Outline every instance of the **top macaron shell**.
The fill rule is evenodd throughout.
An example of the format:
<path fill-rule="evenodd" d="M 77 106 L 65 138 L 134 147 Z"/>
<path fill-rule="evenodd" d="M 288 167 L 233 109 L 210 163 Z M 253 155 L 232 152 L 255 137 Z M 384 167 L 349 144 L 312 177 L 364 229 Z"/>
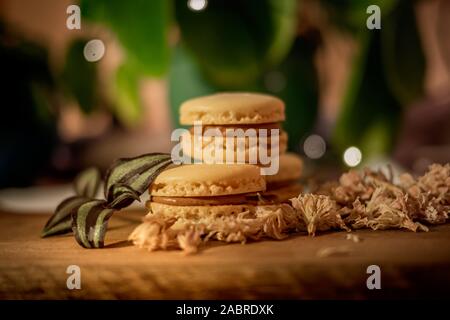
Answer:
<path fill-rule="evenodd" d="M 206 125 L 254 124 L 282 122 L 286 118 L 284 113 L 285 107 L 283 101 L 273 96 L 264 94 L 246 93 L 219 93 L 211 95 L 192 99 L 183 103 L 180 108 L 180 123 L 184 125 L 193 125 L 195 121 L 200 121 Z"/>
<path fill-rule="evenodd" d="M 194 164 L 190 165 L 184 165 L 174 166 L 162 172 L 151 185 L 149 191 L 151 196 L 186 197 L 219 196 L 264 191 L 266 186 L 264 177 L 260 175 L 260 168 L 254 165 L 242 164 Z"/>

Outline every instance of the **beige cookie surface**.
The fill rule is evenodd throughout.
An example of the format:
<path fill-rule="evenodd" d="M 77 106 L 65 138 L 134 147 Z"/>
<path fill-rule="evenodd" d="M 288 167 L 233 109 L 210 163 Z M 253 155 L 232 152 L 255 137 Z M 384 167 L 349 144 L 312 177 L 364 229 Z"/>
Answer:
<path fill-rule="evenodd" d="M 206 217 L 223 217 L 240 214 L 240 213 L 248 211 L 253 212 L 256 206 L 243 204 L 241 205 L 225 205 L 203 206 L 177 206 L 152 202 L 150 202 L 149 208 L 151 212 L 156 214 L 165 216 L 169 218 L 173 217 L 178 218 L 192 219 L 194 221 L 199 218 Z"/>
<path fill-rule="evenodd" d="M 193 164 L 189 165 L 184 165 L 174 166 L 162 172 L 151 185 L 149 191 L 152 196 L 184 197 L 218 196 L 244 193 L 257 192 L 265 190 L 265 180 L 260 174 L 260 167 L 247 164 Z"/>
<path fill-rule="evenodd" d="M 180 123 L 184 125 L 193 125 L 195 121 L 200 121 L 206 125 L 254 124 L 279 122 L 284 120 L 285 116 L 284 112 L 285 108 L 283 101 L 271 95 L 252 93 L 219 93 L 211 95 L 192 99 L 185 102 L 180 106 Z"/>
<path fill-rule="evenodd" d="M 279 160 L 279 169 L 277 174 L 273 175 L 269 175 L 265 176 L 267 184 L 282 182 L 287 181 L 297 180 L 301 177 L 303 169 L 303 161 L 301 157 L 296 154 L 292 153 L 286 153 L 280 155 Z"/>
<path fill-rule="evenodd" d="M 207 218 L 210 219 L 222 218 L 232 216 L 236 216 L 245 212 L 251 217 L 258 211 L 265 210 L 275 211 L 281 208 L 282 204 L 260 205 L 228 205 L 206 206 L 176 206 L 158 203 L 154 202 L 150 202 L 148 207 L 151 211 L 148 215 L 154 214 L 168 218 L 187 219 L 192 220 L 193 223 L 198 220 Z"/>

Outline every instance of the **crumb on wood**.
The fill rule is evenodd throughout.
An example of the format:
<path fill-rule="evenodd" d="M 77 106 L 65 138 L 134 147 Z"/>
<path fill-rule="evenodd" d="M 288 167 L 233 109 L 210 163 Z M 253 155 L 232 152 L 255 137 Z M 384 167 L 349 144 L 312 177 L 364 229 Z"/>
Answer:
<path fill-rule="evenodd" d="M 346 236 L 346 240 L 350 240 L 356 243 L 358 243 L 362 241 L 362 240 L 358 235 L 350 233 L 349 232 Z"/>
<path fill-rule="evenodd" d="M 334 256 L 345 256 L 349 254 L 350 253 L 350 249 L 348 247 L 344 246 L 339 246 L 337 247 L 326 247 L 319 250 L 316 255 L 321 258 L 329 257 Z"/>

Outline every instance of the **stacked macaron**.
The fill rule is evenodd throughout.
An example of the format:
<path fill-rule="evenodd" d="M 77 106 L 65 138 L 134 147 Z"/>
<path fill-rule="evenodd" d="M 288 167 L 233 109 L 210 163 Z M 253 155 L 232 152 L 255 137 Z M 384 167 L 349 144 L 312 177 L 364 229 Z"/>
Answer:
<path fill-rule="evenodd" d="M 193 125 L 200 122 L 203 130 L 195 133 L 192 126 L 188 136 L 184 138 L 190 142 L 183 144 L 183 151 L 189 156 L 200 155 L 203 161 L 207 163 L 214 163 L 223 162 L 226 156 L 225 143 L 219 144 L 224 149 L 221 157 L 217 158 L 209 147 L 214 144 L 214 139 L 208 139 L 201 135 L 209 128 L 224 133 L 229 129 L 255 129 L 258 135 L 258 145 L 252 145 L 246 138 L 245 145 L 245 163 L 249 163 L 250 158 L 249 154 L 253 152 L 258 165 L 267 167 L 267 163 L 260 163 L 259 153 L 262 140 L 259 134 L 261 129 L 265 129 L 269 138 L 272 131 L 276 130 L 278 141 L 266 140 L 267 153 L 270 157 L 273 144 L 277 144 L 277 154 L 279 165 L 278 173 L 271 175 L 265 175 L 267 182 L 267 190 L 261 194 L 267 203 L 278 203 L 285 202 L 289 199 L 296 196 L 301 192 L 302 188 L 298 181 L 302 173 L 302 159 L 294 153 L 286 153 L 288 136 L 282 128 L 281 123 L 285 118 L 284 105 L 283 101 L 273 96 L 253 93 L 221 93 L 189 100 L 182 104 L 180 111 L 180 122 L 184 125 Z M 202 149 L 200 153 L 193 152 L 195 143 Z M 236 152 L 237 142 L 232 151 Z M 235 155 L 234 160 L 239 163 L 238 159 Z"/>
<path fill-rule="evenodd" d="M 302 172 L 302 160 L 295 154 L 286 153 L 287 145 L 287 134 L 282 129 L 280 122 L 284 120 L 284 103 L 279 99 L 270 95 L 245 93 L 223 93 L 189 100 L 180 107 L 180 122 L 185 125 L 197 125 L 200 121 L 203 129 L 199 132 L 191 129 L 183 139 L 189 139 L 189 144 L 182 144 L 185 155 L 192 157 L 199 154 L 194 152 L 192 145 L 197 141 L 203 163 L 176 165 L 168 168 L 156 177 L 149 189 L 150 199 L 146 204 L 150 211 L 143 224 L 136 229 L 130 237 L 137 245 L 148 249 L 167 248 L 172 243 L 178 243 L 178 247 L 186 248 L 188 241 L 190 247 L 195 247 L 201 236 L 228 241 L 243 241 L 247 238 L 258 239 L 262 237 L 280 238 L 285 237 L 283 233 L 294 225 L 295 217 L 289 212 L 293 209 L 286 205 L 290 199 L 299 195 L 301 187 L 298 181 Z M 249 156 L 255 146 L 245 140 L 245 162 L 225 163 L 222 157 L 217 158 L 210 148 L 216 138 L 204 140 L 203 133 L 209 128 L 223 134 L 228 129 L 255 129 L 258 142 L 266 142 L 267 151 L 276 149 L 276 154 L 270 154 L 279 163 L 279 171 L 274 175 L 261 175 L 262 167 L 268 164 L 258 161 L 254 164 L 248 163 Z M 263 140 L 260 129 L 275 130 L 277 134 L 276 139 Z M 225 144 L 219 144 L 219 148 L 225 148 Z M 230 151 L 237 153 L 237 148 Z"/>
<path fill-rule="evenodd" d="M 223 164 L 223 159 L 206 159 L 206 164 L 200 164 L 176 166 L 168 169 L 159 175 L 150 187 L 151 198 L 147 205 L 152 212 L 173 217 L 199 214 L 227 215 L 248 211 L 254 211 L 255 206 L 265 206 L 276 205 L 287 202 L 301 192 L 301 186 L 298 182 L 302 172 L 302 160 L 297 155 L 290 153 L 285 153 L 287 146 L 287 133 L 282 130 L 280 122 L 285 119 L 284 110 L 284 103 L 279 99 L 270 95 L 249 93 L 221 93 L 186 101 L 180 108 L 180 122 L 185 125 L 192 125 L 201 123 L 202 129 L 199 133 L 191 129 L 188 136 L 183 139 L 190 139 L 190 147 L 183 143 L 183 151 L 189 155 L 193 155 L 192 149 L 193 141 L 200 141 L 201 157 L 207 157 L 212 152 L 203 152 L 213 141 L 205 142 L 202 135 L 207 129 L 217 130 L 221 133 L 225 133 L 227 129 L 254 129 L 259 135 L 260 129 L 275 130 L 279 137 L 278 141 L 267 141 L 269 150 L 272 142 L 278 144 L 276 159 L 279 165 L 278 172 L 274 175 L 261 176 L 260 167 L 248 163 Z M 248 157 L 252 147 L 247 140 L 245 153 Z M 226 144 L 222 144 L 220 148 L 224 148 Z"/>

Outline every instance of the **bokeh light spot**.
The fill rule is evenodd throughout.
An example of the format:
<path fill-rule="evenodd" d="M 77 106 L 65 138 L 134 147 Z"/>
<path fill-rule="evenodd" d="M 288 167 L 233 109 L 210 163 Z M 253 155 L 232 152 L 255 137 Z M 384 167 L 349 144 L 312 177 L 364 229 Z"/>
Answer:
<path fill-rule="evenodd" d="M 87 42 L 84 48 L 83 53 L 86 60 L 90 62 L 94 62 L 99 61 L 104 55 L 105 51 L 105 47 L 104 42 L 98 39 L 94 39 Z"/>
<path fill-rule="evenodd" d="M 207 5 L 207 0 L 188 0 L 188 6 L 191 10 L 196 11 L 201 11 L 205 9 Z"/>
<path fill-rule="evenodd" d="M 324 140 L 321 136 L 314 134 L 306 138 L 303 145 L 304 153 L 305 151 L 306 156 L 312 159 L 318 159 L 322 157 L 325 153 L 326 149 L 326 144 Z"/>
<path fill-rule="evenodd" d="M 346 165 L 353 167 L 357 166 L 361 162 L 362 158 L 362 152 L 356 147 L 353 146 L 346 149 L 343 155 L 343 159 Z"/>

